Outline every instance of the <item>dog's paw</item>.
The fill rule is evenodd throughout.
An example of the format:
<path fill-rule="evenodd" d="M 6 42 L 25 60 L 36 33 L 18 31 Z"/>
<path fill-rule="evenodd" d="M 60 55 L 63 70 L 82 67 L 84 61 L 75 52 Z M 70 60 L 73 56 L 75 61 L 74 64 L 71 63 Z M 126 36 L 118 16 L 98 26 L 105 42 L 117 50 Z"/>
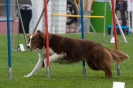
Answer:
<path fill-rule="evenodd" d="M 33 76 L 33 74 L 29 74 L 27 75 L 23 76 L 27 78 Z"/>

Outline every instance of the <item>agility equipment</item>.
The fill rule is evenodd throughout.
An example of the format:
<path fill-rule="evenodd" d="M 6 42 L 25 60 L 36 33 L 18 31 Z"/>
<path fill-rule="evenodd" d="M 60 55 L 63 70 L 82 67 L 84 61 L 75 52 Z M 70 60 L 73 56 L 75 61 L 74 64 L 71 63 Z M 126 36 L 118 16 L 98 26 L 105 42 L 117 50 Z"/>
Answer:
<path fill-rule="evenodd" d="M 12 72 L 11 65 L 12 67 L 11 60 L 11 49 L 10 36 L 10 26 L 9 13 L 9 2 L 10 1 L 6 0 L 6 10 L 7 24 L 7 35 L 8 45 L 7 43 L 8 47 L 8 74 L 10 81 L 12 78 Z"/>

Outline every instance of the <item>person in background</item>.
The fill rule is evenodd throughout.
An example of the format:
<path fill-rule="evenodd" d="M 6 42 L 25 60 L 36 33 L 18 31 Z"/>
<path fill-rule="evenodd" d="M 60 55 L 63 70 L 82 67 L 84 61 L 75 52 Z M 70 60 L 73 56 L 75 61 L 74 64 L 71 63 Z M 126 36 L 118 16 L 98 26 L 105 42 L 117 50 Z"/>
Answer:
<path fill-rule="evenodd" d="M 120 11 L 120 7 L 122 2 L 122 0 L 116 0 L 115 12 L 117 16 L 117 11 Z M 117 34 L 120 34 L 120 32 L 118 28 L 117 30 Z M 118 25 L 117 23 L 116 26 Z"/>
<path fill-rule="evenodd" d="M 122 0 L 116 0 L 115 12 L 117 15 L 117 11 L 121 10 L 120 9 L 120 6 L 122 2 Z"/>
<path fill-rule="evenodd" d="M 127 0 L 122 0 L 121 4 L 120 5 L 120 11 L 122 23 L 121 25 L 124 26 L 126 26 L 126 17 L 125 13 L 127 10 Z"/>

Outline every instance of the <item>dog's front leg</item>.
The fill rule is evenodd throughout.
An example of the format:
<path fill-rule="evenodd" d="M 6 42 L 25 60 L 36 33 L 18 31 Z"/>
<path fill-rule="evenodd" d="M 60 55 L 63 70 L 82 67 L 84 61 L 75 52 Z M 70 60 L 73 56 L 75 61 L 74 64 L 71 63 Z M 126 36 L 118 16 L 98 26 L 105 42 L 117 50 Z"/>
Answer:
<path fill-rule="evenodd" d="M 25 77 L 29 77 L 33 76 L 36 72 L 40 70 L 43 64 L 43 63 L 45 56 L 44 55 L 40 55 L 39 53 L 39 59 L 36 65 L 32 71 L 27 75 L 23 76 Z"/>

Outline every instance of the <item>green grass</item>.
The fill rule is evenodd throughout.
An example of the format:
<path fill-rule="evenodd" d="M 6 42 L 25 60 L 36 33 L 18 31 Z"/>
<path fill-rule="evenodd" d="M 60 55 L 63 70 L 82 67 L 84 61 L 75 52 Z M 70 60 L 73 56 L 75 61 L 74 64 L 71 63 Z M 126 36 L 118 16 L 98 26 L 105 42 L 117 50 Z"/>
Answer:
<path fill-rule="evenodd" d="M 122 37 L 119 35 L 118 34 L 119 40 L 118 49 L 126 53 L 130 56 L 130 59 L 129 60 L 124 62 L 120 65 L 121 69 L 121 75 L 117 77 L 116 64 L 114 63 L 111 64 L 113 76 L 112 80 L 104 77 L 104 72 L 102 71 L 97 71 L 91 70 L 87 65 L 86 68 L 86 77 L 83 77 L 82 74 L 82 62 L 77 63 L 73 64 L 60 64 L 52 62 L 50 64 L 50 79 L 46 78 L 46 70 L 44 69 L 40 70 L 35 76 L 28 78 L 24 78 L 23 76 L 29 73 L 33 68 L 38 60 L 38 54 L 35 52 L 31 52 L 28 50 L 27 50 L 24 52 L 16 51 L 12 51 L 12 80 L 9 80 L 8 78 L 7 49 L 7 36 L 5 35 L 0 35 L 0 88 L 112 88 L 112 85 L 114 81 L 125 82 L 125 84 L 126 88 L 132 88 L 133 76 L 133 34 L 129 34 L 131 35 L 126 35 L 126 37 L 128 42 L 126 45 L 123 41 Z M 98 33 L 91 33 L 89 34 L 85 34 L 85 39 L 87 39 L 92 40 L 101 44 L 111 49 L 113 49 L 115 48 L 114 44 L 109 43 L 110 39 L 110 35 L 106 35 L 106 38 L 107 42 L 104 42 L 103 39 L 102 34 Z M 65 34 L 64 36 L 72 38 L 81 38 L 81 35 L 79 34 Z M 20 35 L 19 42 L 25 45 L 24 39 L 23 35 Z M 17 41 L 17 34 L 15 37 L 15 46 L 14 48 L 16 49 L 18 44 Z"/>

